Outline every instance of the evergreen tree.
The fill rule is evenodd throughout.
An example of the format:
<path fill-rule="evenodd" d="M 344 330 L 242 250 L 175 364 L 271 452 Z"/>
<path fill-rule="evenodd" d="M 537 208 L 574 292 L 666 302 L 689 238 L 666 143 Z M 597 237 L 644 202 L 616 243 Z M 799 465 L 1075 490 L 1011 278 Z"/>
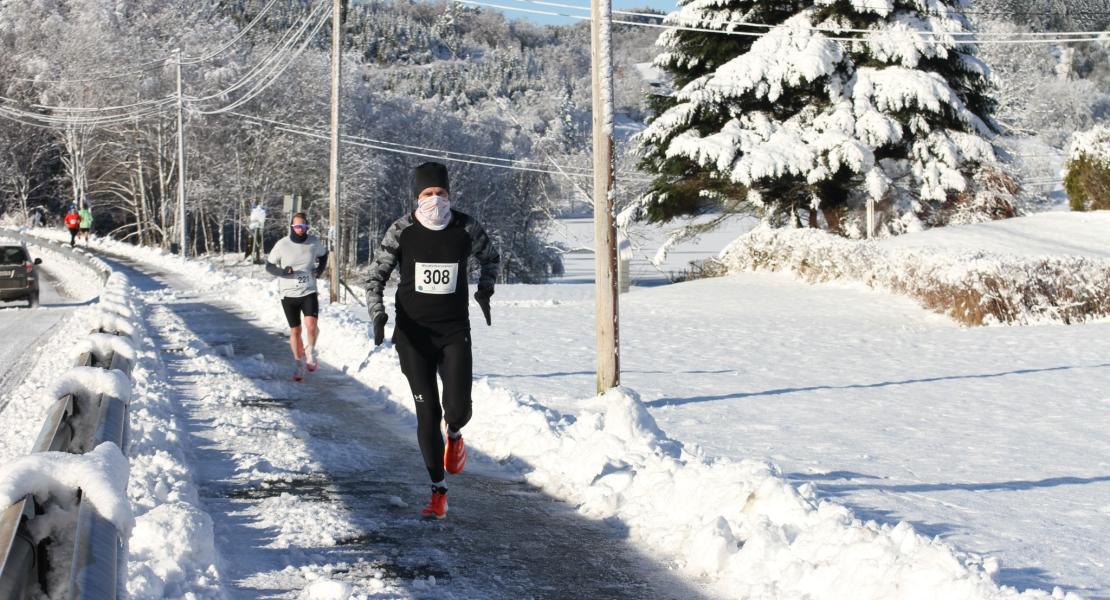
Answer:
<path fill-rule="evenodd" d="M 661 221 L 716 205 L 727 208 L 756 207 L 775 220 L 801 223 L 802 213 L 816 227 L 820 210 L 831 230 L 852 233 L 843 217 L 870 197 L 877 201 L 892 231 L 919 228 L 921 221 L 938 222 L 948 202 L 958 194 L 972 192 L 972 177 L 978 168 L 995 160 L 988 138 L 994 133 L 987 67 L 976 58 L 968 36 L 942 32 L 970 32 L 970 25 L 954 6 L 943 0 L 820 0 L 800 3 L 687 0 L 668 19 L 669 24 L 756 34 L 751 36 L 676 30 L 665 33 L 658 42 L 664 50 L 655 63 L 672 75 L 675 92 L 654 102 L 655 117 L 639 138 L 645 151 L 644 166 L 658 175 L 640 205 L 650 220 Z"/>

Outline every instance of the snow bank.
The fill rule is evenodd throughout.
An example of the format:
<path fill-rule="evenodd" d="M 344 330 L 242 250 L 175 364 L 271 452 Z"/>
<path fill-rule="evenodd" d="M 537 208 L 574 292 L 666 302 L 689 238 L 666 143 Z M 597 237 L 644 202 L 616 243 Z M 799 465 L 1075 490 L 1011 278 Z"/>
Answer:
<path fill-rule="evenodd" d="M 305 588 L 299 597 L 302 600 L 345 600 L 351 597 L 354 592 L 353 587 L 346 583 L 328 579 L 323 579 L 312 583 Z"/>
<path fill-rule="evenodd" d="M 64 506 L 74 506 L 80 489 L 82 502 L 89 502 L 99 515 L 113 523 L 126 539 L 134 523 L 134 517 L 125 492 L 129 474 L 128 461 L 114 443 L 104 442 L 88 453 L 78 455 L 61 452 L 36 453 L 18 458 L 0 468 L 0 506 L 10 506 L 27 495 L 34 495 L 41 503 L 52 497 Z"/>
<path fill-rule="evenodd" d="M 133 342 L 130 338 L 117 335 L 102 333 L 91 333 L 85 338 L 77 342 L 74 346 L 72 352 L 75 357 L 87 352 L 93 354 L 100 361 L 105 361 L 110 354 L 117 354 L 129 360 L 135 360 L 137 349 Z"/>
<path fill-rule="evenodd" d="M 84 314 L 82 318 L 90 325 L 90 329 L 96 331 L 112 331 L 120 333 L 134 339 L 137 333 L 137 329 L 135 325 L 131 320 L 124 318 L 113 312 L 102 309 L 98 304 L 96 309 Z"/>
<path fill-rule="evenodd" d="M 91 351 L 103 358 L 107 352 L 117 352 L 132 361 L 129 415 L 129 457 L 132 475 L 126 492 L 137 517 L 128 548 L 127 595 L 134 600 L 154 600 L 169 597 L 221 599 L 227 597 L 221 585 L 212 519 L 204 510 L 198 495 L 184 447 L 184 433 L 176 415 L 176 409 L 167 392 L 165 370 L 150 338 L 146 337 L 142 316 L 145 303 L 125 274 L 113 271 L 107 279 L 99 302 L 83 317 L 94 329 L 123 334 L 95 333 L 78 343 L 78 349 Z"/>
<path fill-rule="evenodd" d="M 817 498 L 812 485 L 792 486 L 769 462 L 710 460 L 665 437 L 634 391 L 620 388 L 585 402 L 584 410 L 575 418 L 558 414 L 528 398 L 491 386 L 484 379 L 474 387 L 475 403 L 482 407 L 483 418 L 468 426 L 468 443 L 494 459 L 516 466 L 531 484 L 577 505 L 583 514 L 600 519 L 616 518 L 629 527 L 631 536 L 673 560 L 691 576 L 708 577 L 731 598 L 883 599 L 943 598 L 947 600 L 1023 598 L 1078 598 L 1061 592 L 1019 591 L 995 583 L 998 562 L 960 553 L 943 542 L 920 535 L 908 524 L 887 525 L 857 520 L 848 508 Z M 367 371 L 381 382 L 381 363 L 395 359 L 395 352 L 376 352 Z M 408 408 L 407 392 L 389 395 L 389 399 Z"/>
<path fill-rule="evenodd" d="M 145 513 L 137 522 L 129 541 L 129 570 L 128 595 L 132 598 L 149 598 L 182 597 L 197 577 L 197 565 L 204 565 L 200 575 L 210 577 L 215 576 L 216 553 L 212 518 L 193 504 L 171 502 L 161 504 Z"/>
<path fill-rule="evenodd" d="M 127 493 L 136 516 L 136 523 L 128 548 L 127 596 L 133 600 L 158 600 L 164 598 L 224 599 L 226 595 L 221 585 L 212 519 L 205 511 L 199 497 L 185 448 L 187 435 L 177 416 L 177 407 L 170 397 L 165 368 L 150 338 L 146 337 L 144 321 L 140 318 L 130 329 L 135 346 L 132 373 L 132 397 L 129 409 L 130 437 L 128 453 L 132 471 Z M 138 315 L 143 315 L 144 302 L 142 295 L 125 294 Z"/>
<path fill-rule="evenodd" d="M 58 399 L 71 394 L 83 399 L 92 399 L 102 394 L 117 398 L 126 403 L 131 399 L 131 385 L 126 375 L 118 370 L 111 370 L 94 367 L 73 367 L 64 373 L 51 385 L 42 392 L 42 398 L 44 405 L 48 406 L 52 404 Z"/>
<path fill-rule="evenodd" d="M 926 307 L 968 325 L 1056 323 L 1070 324 L 1110 315 L 1110 260 L 1076 256 L 1022 256 L 974 251 L 955 251 L 942 248 L 891 248 L 863 241 L 848 240 L 814 229 L 779 230 L 760 228 L 736 240 L 722 252 L 718 260 L 728 272 L 764 270 L 790 272 L 809 282 L 854 281 L 876 288 L 913 297 Z"/>

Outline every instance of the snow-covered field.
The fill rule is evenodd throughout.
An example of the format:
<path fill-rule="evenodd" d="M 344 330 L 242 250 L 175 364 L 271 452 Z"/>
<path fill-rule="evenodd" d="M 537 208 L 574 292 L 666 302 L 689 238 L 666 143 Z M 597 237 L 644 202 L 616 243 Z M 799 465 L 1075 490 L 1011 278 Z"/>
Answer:
<path fill-rule="evenodd" d="M 854 507 L 858 515 L 890 522 L 905 520 L 962 548 L 1000 558 L 999 580 L 1019 587 L 1060 585 L 1097 598 L 1110 597 L 1110 581 L 1105 574 L 1110 548 L 1110 447 L 1102 424 L 1110 419 L 1110 372 L 1107 365 L 1109 323 L 968 330 L 919 308 L 910 300 L 890 297 L 851 283 L 808 286 L 784 274 L 747 274 L 656 289 L 635 289 L 621 301 L 624 383 L 639 391 L 662 429 L 685 444 L 699 443 L 710 456 L 768 456 L 795 482 L 814 482 L 819 494 Z M 559 410 L 572 411 L 592 387 L 592 335 L 568 324 L 592 320 L 592 290 L 586 287 L 519 286 L 498 295 L 501 327 L 477 330 L 478 370 L 496 383 L 535 395 Z M 951 251 L 981 250 L 1001 254 L 1105 257 L 1110 251 L 1108 214 L 1049 213 L 989 224 L 939 229 L 883 241 L 884 245 Z M 528 341 L 532 337 L 550 341 L 540 347 Z"/>
<path fill-rule="evenodd" d="M 587 284 L 500 287 L 494 299 L 494 327 L 475 327 L 477 416 L 468 437 L 476 449 L 595 518 L 617 519 L 639 543 L 690 577 L 712 582 L 725 597 L 816 597 L 1009 597 L 990 580 L 1021 589 L 1061 587 L 1095 599 L 1110 595 L 1104 539 L 1110 538 L 1110 448 L 1103 432 L 1107 411 L 1106 325 L 963 329 L 904 300 L 850 285 L 807 286 L 783 275 L 753 274 L 653 288 L 636 288 L 622 299 L 624 393 L 593 399 L 592 287 Z M 385 393 L 379 400 L 407 408 L 407 391 L 391 349 L 367 354 L 366 328 L 359 307 L 328 306 L 321 359 Z M 226 289 L 245 310 L 279 323 L 277 303 L 267 282 L 214 274 L 209 268 L 113 244 L 112 249 Z"/>
<path fill-rule="evenodd" d="M 660 226 L 632 224 L 629 230 L 632 258 L 630 264 L 630 278 L 633 285 L 647 286 L 670 282 L 677 275 L 688 268 L 691 261 L 701 260 L 714 255 L 732 240 L 756 226 L 758 219 L 742 216 L 732 217 L 715 230 L 694 238 L 670 245 L 667 252 L 657 260 L 660 248 L 666 243 L 671 234 L 687 226 L 708 222 L 715 217 L 710 215 L 678 220 L 671 224 Z M 592 283 L 594 275 L 594 227 L 592 219 L 576 218 L 557 220 L 548 233 L 549 240 L 573 250 L 563 256 L 565 275 L 552 281 L 563 283 Z"/>
<path fill-rule="evenodd" d="M 1024 217 L 986 223 L 933 229 L 913 234 L 893 237 L 882 240 L 881 245 L 893 248 L 929 248 L 947 251 L 975 251 L 1024 256 L 1081 256 L 1093 258 L 1110 258 L 1110 214 L 1099 211 L 1082 213 L 1070 212 L 1053 212 L 1037 213 Z"/>

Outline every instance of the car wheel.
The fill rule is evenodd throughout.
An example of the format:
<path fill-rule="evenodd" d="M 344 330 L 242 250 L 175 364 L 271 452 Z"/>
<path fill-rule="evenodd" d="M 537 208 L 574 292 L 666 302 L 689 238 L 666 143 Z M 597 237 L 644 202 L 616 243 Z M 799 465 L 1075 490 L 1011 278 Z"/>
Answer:
<path fill-rule="evenodd" d="M 28 307 L 33 308 L 40 306 L 39 297 L 39 293 L 35 290 L 28 298 Z"/>

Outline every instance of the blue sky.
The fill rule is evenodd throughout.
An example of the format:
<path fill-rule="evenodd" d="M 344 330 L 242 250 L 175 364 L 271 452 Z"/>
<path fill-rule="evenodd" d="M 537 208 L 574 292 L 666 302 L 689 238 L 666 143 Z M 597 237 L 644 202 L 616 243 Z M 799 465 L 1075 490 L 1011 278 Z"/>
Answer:
<path fill-rule="evenodd" d="M 548 12 L 565 13 L 576 13 L 588 15 L 589 0 L 550 0 L 554 3 L 580 5 L 588 10 L 579 11 L 533 4 L 527 1 L 513 0 L 479 0 L 485 2 L 508 6 L 515 6 Z M 613 8 L 627 10 L 648 7 L 665 12 L 671 12 L 677 8 L 677 0 L 613 0 Z M 562 17 L 539 15 L 513 11 L 502 11 L 509 19 L 524 19 L 543 24 L 563 24 L 575 22 L 578 20 Z M 488 8 L 484 10 L 498 10 Z"/>
<path fill-rule="evenodd" d="M 665 12 L 671 12 L 677 8 L 676 0 L 613 0 L 614 9 L 630 10 L 639 8 L 650 7 Z M 510 6 L 519 6 L 524 8 L 561 13 L 576 13 L 588 15 L 588 10 L 580 11 L 534 4 L 512 0 L 480 0 L 488 3 Z M 577 21 L 569 18 L 530 14 L 512 11 L 502 11 L 511 19 L 524 19 L 543 24 L 563 24 Z M 588 9 L 590 0 L 552 0 L 554 3 L 580 5 Z"/>

